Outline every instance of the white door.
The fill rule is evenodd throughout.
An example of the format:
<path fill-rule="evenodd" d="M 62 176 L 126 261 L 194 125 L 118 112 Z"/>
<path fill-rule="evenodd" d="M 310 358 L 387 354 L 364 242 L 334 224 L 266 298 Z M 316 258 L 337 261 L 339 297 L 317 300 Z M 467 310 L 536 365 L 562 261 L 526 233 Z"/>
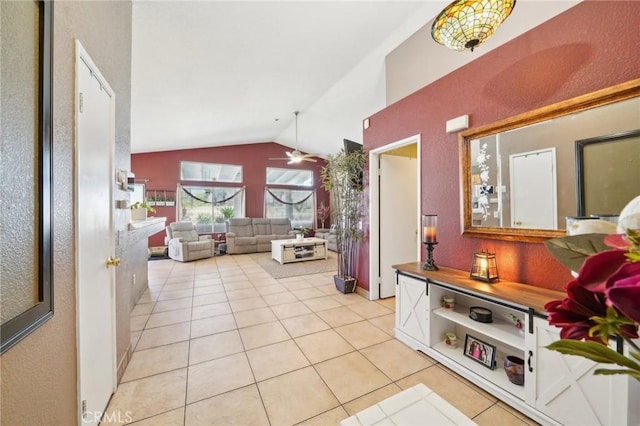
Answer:
<path fill-rule="evenodd" d="M 76 42 L 76 205 L 77 330 L 78 348 L 79 424 L 98 424 L 116 384 L 114 287 L 115 277 L 114 268 L 107 266 L 107 260 L 114 252 L 112 216 L 112 183 L 116 177 L 113 167 L 115 121 L 115 98 L 112 91 L 80 43 Z"/>
<path fill-rule="evenodd" d="M 395 296 L 395 270 L 391 267 L 396 264 L 417 261 L 418 231 L 418 225 L 417 174 L 417 159 L 393 155 L 383 154 L 379 156 L 380 162 L 380 216 L 379 220 L 380 228 L 380 299 Z"/>
<path fill-rule="evenodd" d="M 539 229 L 557 229 L 557 200 L 555 148 L 510 155 L 511 219 L 511 227 L 516 228 Z"/>

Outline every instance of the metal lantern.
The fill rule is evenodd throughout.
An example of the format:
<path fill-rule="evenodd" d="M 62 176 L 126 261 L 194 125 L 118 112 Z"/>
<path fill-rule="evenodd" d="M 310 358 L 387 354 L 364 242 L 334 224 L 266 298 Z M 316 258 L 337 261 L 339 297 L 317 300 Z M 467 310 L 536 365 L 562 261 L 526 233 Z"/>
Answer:
<path fill-rule="evenodd" d="M 470 278 L 486 282 L 491 282 L 499 279 L 495 254 L 482 251 L 474 254 L 470 274 Z"/>

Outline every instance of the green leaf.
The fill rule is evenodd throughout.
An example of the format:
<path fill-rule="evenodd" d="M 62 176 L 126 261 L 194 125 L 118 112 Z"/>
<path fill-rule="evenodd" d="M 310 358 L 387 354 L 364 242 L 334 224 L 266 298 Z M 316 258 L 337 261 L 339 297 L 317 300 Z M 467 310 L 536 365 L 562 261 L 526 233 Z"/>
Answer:
<path fill-rule="evenodd" d="M 607 375 L 626 374 L 631 376 L 640 381 L 640 372 L 635 371 L 631 370 L 619 370 L 601 369 L 597 369 L 594 371 L 594 375 Z"/>
<path fill-rule="evenodd" d="M 632 360 L 602 344 L 590 341 L 581 341 L 565 339 L 556 341 L 546 347 L 549 349 L 555 350 L 564 354 L 571 355 L 576 355 L 584 357 L 599 363 L 615 364 L 627 367 L 640 373 L 640 365 Z"/>
<path fill-rule="evenodd" d="M 587 257 L 593 254 L 612 249 L 604 244 L 605 234 L 583 234 L 579 235 L 569 236 L 547 240 L 544 245 L 554 257 L 559 262 L 573 271 L 578 271 Z"/>

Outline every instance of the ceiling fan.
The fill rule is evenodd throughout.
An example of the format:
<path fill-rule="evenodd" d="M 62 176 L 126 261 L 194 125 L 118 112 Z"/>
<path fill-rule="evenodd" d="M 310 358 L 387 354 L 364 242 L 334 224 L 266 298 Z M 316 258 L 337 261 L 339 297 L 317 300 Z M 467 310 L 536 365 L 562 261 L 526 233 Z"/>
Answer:
<path fill-rule="evenodd" d="M 299 163 L 303 161 L 314 162 L 318 161 L 312 157 L 318 156 L 315 154 L 304 154 L 298 150 L 298 117 L 299 111 L 295 111 L 295 129 L 296 149 L 290 152 L 286 151 L 285 153 L 288 157 L 278 158 L 270 158 L 270 160 L 288 160 L 288 164 L 294 164 Z"/>

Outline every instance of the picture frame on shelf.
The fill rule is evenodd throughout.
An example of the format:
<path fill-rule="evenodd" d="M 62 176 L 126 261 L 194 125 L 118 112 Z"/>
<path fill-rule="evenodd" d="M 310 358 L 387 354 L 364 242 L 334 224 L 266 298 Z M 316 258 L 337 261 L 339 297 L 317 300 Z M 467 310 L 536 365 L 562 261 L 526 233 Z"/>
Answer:
<path fill-rule="evenodd" d="M 473 336 L 466 334 L 465 338 L 464 355 L 472 359 L 490 369 L 494 369 L 495 367 L 496 346 L 487 343 Z"/>

